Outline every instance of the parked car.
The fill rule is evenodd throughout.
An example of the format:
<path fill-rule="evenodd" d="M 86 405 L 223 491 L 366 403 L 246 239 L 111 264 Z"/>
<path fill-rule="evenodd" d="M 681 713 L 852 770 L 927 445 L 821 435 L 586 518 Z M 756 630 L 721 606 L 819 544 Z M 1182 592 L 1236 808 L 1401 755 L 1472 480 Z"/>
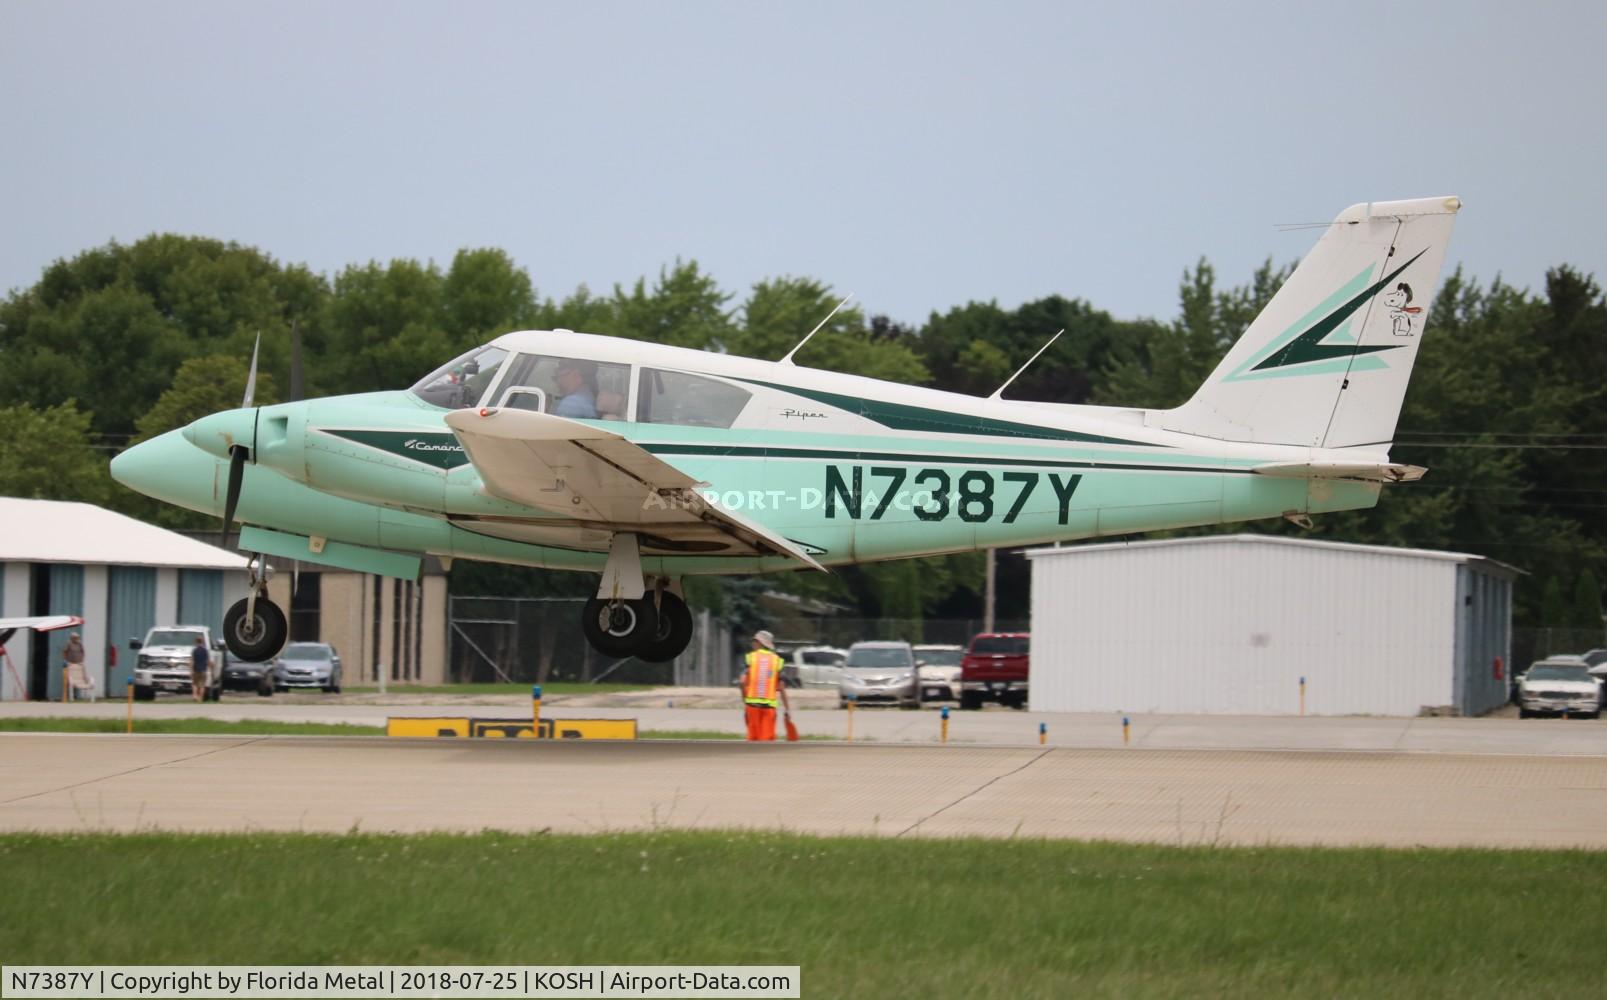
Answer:
<path fill-rule="evenodd" d="M 921 700 L 959 700 L 961 692 L 961 670 L 965 649 L 958 645 L 915 645 L 913 649 L 917 664 Z"/>
<path fill-rule="evenodd" d="M 223 690 L 232 690 L 255 691 L 260 697 L 272 697 L 277 687 L 275 678 L 276 668 L 273 661 L 243 661 L 231 658 L 224 665 L 221 676 L 221 686 Z"/>
<path fill-rule="evenodd" d="M 340 693 L 342 677 L 341 661 L 334 648 L 328 644 L 312 642 L 295 642 L 285 646 L 275 661 L 275 682 L 280 689 L 316 687 L 327 693 Z"/>
<path fill-rule="evenodd" d="M 1581 659 L 1585 662 L 1592 676 L 1607 682 L 1607 648 L 1596 648 L 1587 651 L 1581 655 Z"/>
<path fill-rule="evenodd" d="M 893 702 L 909 707 L 918 707 L 919 699 L 914 652 L 909 643 L 892 641 L 856 642 L 849 649 L 839 685 L 839 704 L 845 707 L 850 698 L 859 703 L 878 702 Z"/>
<path fill-rule="evenodd" d="M 1576 658 L 1551 658 L 1534 663 L 1522 676 L 1518 685 L 1519 717 L 1554 714 L 1582 715 L 1589 718 L 1600 718 L 1603 682 L 1591 676 L 1587 664 Z"/>
<path fill-rule="evenodd" d="M 195 625 L 170 625 L 150 628 L 143 640 L 136 638 L 130 639 L 129 646 L 138 652 L 132 680 L 134 700 L 153 701 L 159 690 L 188 695 L 193 694 L 191 671 L 192 655 L 197 635 L 202 637 L 210 652 L 210 659 L 207 685 L 203 697 L 211 702 L 219 699 L 221 674 L 228 664 L 228 657 L 221 640 L 214 638 L 208 627 Z"/>
<path fill-rule="evenodd" d="M 961 675 L 961 709 L 979 709 L 985 701 L 994 701 L 1016 708 L 1025 708 L 1028 698 L 1030 665 L 1029 660 L 1030 636 L 1026 633 L 982 633 L 973 638 L 962 662 Z"/>
<path fill-rule="evenodd" d="M 783 670 L 783 679 L 791 688 L 839 688 L 843 666 L 847 659 L 847 651 L 833 647 L 821 646 L 809 646 L 792 650 L 787 656 L 787 663 Z"/>

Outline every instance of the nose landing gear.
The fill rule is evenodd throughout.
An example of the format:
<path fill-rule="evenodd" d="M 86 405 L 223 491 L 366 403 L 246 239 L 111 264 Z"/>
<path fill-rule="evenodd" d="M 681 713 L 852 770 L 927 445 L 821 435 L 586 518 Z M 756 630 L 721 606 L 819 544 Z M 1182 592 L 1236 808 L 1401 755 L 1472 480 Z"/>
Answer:
<path fill-rule="evenodd" d="M 258 662 L 270 659 L 282 649 L 288 634 L 288 623 L 284 612 L 267 597 L 267 575 L 261 554 L 255 554 L 247 568 L 249 596 L 233 604 L 225 614 L 223 624 L 223 639 L 231 655 L 245 662 Z"/>

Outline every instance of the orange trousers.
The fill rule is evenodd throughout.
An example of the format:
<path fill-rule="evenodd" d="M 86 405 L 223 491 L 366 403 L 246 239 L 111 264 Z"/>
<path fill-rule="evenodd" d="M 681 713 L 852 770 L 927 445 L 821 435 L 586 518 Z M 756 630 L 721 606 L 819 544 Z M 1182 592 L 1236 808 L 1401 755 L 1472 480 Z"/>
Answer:
<path fill-rule="evenodd" d="M 747 740 L 752 741 L 774 741 L 776 737 L 776 707 L 745 704 L 745 711 L 747 730 Z"/>

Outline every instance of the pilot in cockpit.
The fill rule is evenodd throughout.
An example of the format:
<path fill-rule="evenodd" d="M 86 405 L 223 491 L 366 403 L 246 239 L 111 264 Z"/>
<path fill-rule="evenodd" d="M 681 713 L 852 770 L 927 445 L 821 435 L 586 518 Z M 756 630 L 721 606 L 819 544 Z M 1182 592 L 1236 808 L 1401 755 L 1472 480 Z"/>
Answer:
<path fill-rule="evenodd" d="M 586 362 L 563 361 L 557 371 L 556 378 L 560 398 L 553 413 L 558 416 L 576 419 L 598 419 L 595 365 Z"/>

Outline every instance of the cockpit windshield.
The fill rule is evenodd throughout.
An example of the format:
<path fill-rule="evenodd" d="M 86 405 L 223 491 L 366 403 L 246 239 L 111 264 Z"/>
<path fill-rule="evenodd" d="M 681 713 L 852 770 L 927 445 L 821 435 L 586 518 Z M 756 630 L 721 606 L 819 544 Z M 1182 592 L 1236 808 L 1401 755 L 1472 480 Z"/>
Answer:
<path fill-rule="evenodd" d="M 453 409 L 469 407 L 477 404 L 495 379 L 499 367 L 509 354 L 505 349 L 492 346 L 482 346 L 452 361 L 423 379 L 412 387 L 411 391 L 432 405 Z"/>

